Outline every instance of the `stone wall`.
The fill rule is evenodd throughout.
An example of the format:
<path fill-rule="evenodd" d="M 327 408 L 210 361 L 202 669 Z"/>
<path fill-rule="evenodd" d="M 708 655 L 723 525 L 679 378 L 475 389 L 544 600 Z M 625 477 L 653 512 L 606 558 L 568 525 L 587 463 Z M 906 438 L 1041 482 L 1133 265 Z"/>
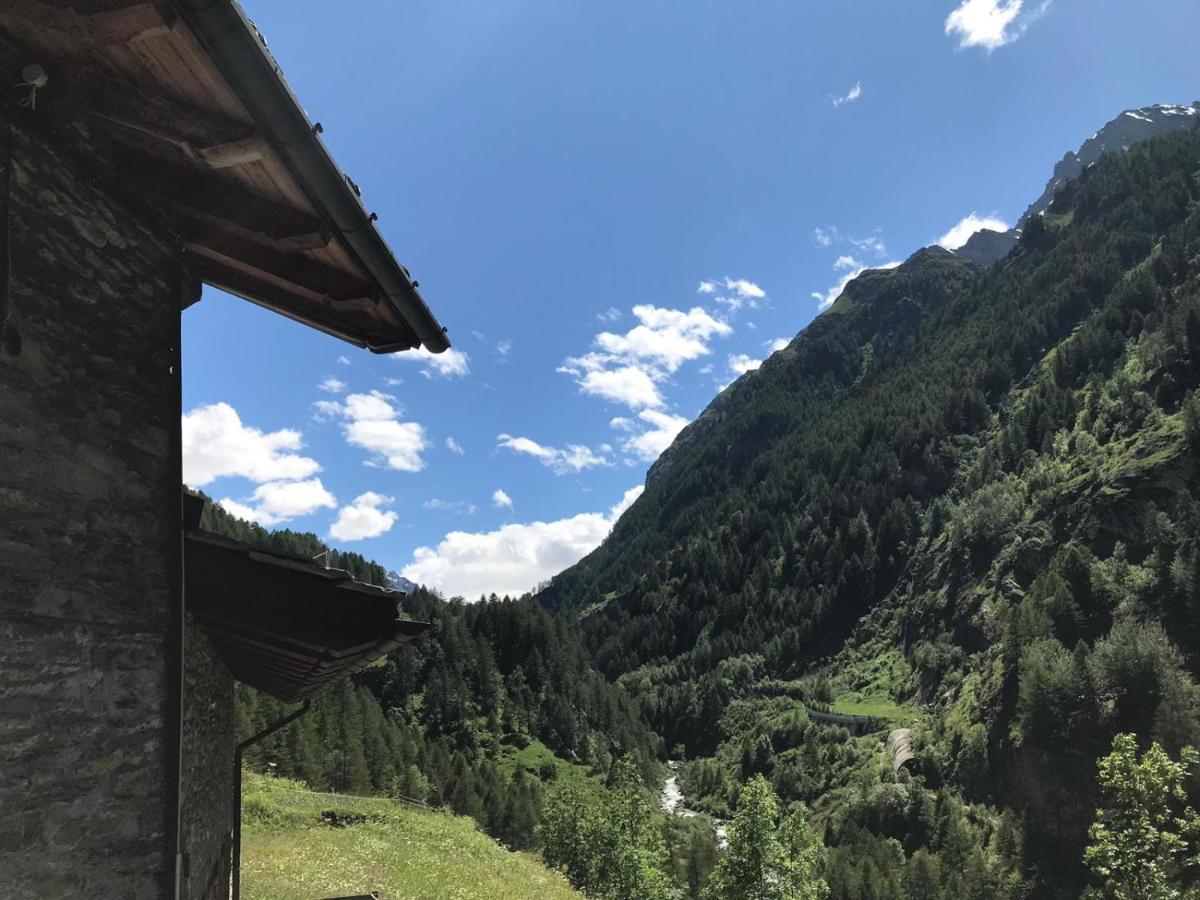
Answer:
<path fill-rule="evenodd" d="M 0 811 L 0 870 L 4 897 L 163 897 L 173 884 L 169 809 L 175 790 L 167 661 L 171 630 L 172 506 L 180 486 L 175 450 L 179 424 L 171 348 L 178 335 L 178 248 L 169 234 L 119 199 L 119 187 L 95 175 L 103 151 L 93 142 L 48 135 L 22 117 L 12 128 L 12 189 L 7 198 L 11 218 L 10 331 L 0 345 Z M 0 168 L 9 166 L 3 146 L 10 123 L 0 109 Z M 0 293 L 6 275 L 0 256 Z"/>
<path fill-rule="evenodd" d="M 193 627 L 189 627 L 186 638 L 184 707 L 182 841 L 186 855 L 183 896 L 189 900 L 200 900 L 220 894 L 213 892 L 214 882 L 223 882 L 227 889 L 233 829 L 237 812 L 233 798 L 234 776 L 235 729 L 233 679 L 205 636 Z"/>

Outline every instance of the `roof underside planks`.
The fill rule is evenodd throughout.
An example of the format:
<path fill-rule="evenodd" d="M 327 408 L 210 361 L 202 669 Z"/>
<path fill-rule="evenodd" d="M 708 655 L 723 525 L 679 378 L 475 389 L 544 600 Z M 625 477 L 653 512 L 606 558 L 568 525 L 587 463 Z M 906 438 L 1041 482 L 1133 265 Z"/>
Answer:
<path fill-rule="evenodd" d="M 233 0 L 4 0 L 0 7 L 0 76 L 16 84 L 25 65 L 37 63 L 49 79 L 38 91 L 35 116 L 77 120 L 102 131 L 120 148 L 116 161 L 122 183 L 167 214 L 181 237 L 191 271 L 202 280 L 355 344 L 383 353 L 422 346 L 439 353 L 450 344 L 407 273 L 395 260 L 358 196 L 358 187 L 339 170 L 284 81 L 261 37 Z"/>
<path fill-rule="evenodd" d="M 207 532 L 190 532 L 185 537 L 186 602 L 189 615 L 206 634 L 236 679 L 285 701 L 296 702 L 399 647 L 429 629 L 431 625 L 402 617 L 398 610 L 399 593 L 358 582 L 343 570 L 325 569 L 310 562 L 264 552 Z"/>

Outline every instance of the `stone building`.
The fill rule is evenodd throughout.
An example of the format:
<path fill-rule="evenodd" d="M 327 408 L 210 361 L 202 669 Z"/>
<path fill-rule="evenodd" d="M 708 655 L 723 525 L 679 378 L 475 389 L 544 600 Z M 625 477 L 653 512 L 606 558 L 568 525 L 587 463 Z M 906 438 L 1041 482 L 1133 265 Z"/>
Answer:
<path fill-rule="evenodd" d="M 262 39 L 233 0 L 3 0 L 0 4 L 0 480 L 0 892 L 6 897 L 227 897 L 236 819 L 232 679 L 236 677 L 286 700 L 297 700 L 413 636 L 420 627 L 397 616 L 396 597 L 303 562 L 267 555 L 190 529 L 180 484 L 180 316 L 208 283 L 373 352 L 447 349 L 447 337 L 375 226 L 353 182 L 338 168 L 280 74 Z"/>

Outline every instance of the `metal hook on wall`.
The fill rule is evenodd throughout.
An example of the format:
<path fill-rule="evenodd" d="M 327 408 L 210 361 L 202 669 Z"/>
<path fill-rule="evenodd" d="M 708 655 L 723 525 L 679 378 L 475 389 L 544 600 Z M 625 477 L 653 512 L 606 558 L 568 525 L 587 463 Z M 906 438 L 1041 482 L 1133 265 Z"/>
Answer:
<path fill-rule="evenodd" d="M 14 89 L 19 91 L 24 88 L 28 88 L 28 93 L 17 101 L 20 107 L 36 111 L 36 94 L 38 89 L 44 87 L 48 82 L 49 78 L 45 71 L 39 64 L 33 63 L 27 65 L 22 69 L 21 76 L 23 80 L 15 85 Z"/>

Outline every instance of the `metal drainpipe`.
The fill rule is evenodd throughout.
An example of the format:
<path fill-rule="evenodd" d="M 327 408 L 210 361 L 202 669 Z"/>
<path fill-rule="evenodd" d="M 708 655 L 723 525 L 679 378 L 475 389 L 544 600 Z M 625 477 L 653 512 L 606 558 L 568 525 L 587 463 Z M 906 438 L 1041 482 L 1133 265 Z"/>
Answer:
<path fill-rule="evenodd" d="M 232 900 L 240 900 L 241 835 L 242 825 L 241 805 L 242 789 L 242 763 L 245 750 L 303 716 L 310 710 L 311 699 L 305 699 L 302 707 L 239 743 L 235 749 L 234 807 L 237 811 L 232 852 Z"/>

